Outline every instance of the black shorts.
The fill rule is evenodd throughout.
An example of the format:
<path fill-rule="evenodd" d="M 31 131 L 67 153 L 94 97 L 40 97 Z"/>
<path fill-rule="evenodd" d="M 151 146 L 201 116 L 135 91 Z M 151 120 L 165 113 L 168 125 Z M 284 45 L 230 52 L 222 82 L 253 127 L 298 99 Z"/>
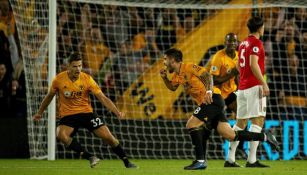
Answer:
<path fill-rule="evenodd" d="M 233 91 L 232 94 L 231 92 L 225 100 L 225 102 L 226 106 L 227 106 L 236 101 L 237 96 L 236 95 Z"/>
<path fill-rule="evenodd" d="M 207 104 L 202 104 L 194 111 L 193 115 L 205 123 L 205 127 L 210 130 L 215 129 L 216 129 L 219 121 L 224 122 L 228 122 L 228 121 L 225 115 L 224 109 L 225 103 L 221 95 L 219 94 L 213 94 L 212 99 L 213 97 L 213 103 L 206 105 Z"/>
<path fill-rule="evenodd" d="M 106 125 L 105 124 L 101 117 L 100 118 L 97 114 L 91 113 L 79 113 L 81 114 L 77 114 L 66 116 L 60 119 L 60 120 L 58 123 L 58 125 L 65 125 L 74 128 L 74 133 L 76 133 L 79 128 L 85 128 L 89 130 L 90 131 L 92 131 L 104 125 Z"/>

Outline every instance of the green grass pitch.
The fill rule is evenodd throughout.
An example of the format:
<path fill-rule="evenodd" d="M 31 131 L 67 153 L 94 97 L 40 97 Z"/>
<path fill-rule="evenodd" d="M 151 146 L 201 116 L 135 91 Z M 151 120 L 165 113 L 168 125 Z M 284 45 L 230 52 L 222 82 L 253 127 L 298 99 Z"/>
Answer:
<path fill-rule="evenodd" d="M 223 166 L 224 160 L 208 160 L 209 167 L 205 170 L 189 171 L 183 170 L 183 166 L 187 165 L 192 162 L 189 160 L 172 160 L 160 159 L 156 160 L 138 159 L 132 161 L 140 167 L 137 169 L 126 169 L 120 160 L 102 160 L 95 168 L 91 169 L 87 160 L 72 160 L 68 159 L 64 160 L 57 160 L 53 161 L 41 160 L 0 159 L 0 175 L 198 175 L 202 174 L 211 175 L 281 175 L 307 175 L 307 160 L 275 161 L 262 161 L 272 167 L 263 169 L 259 168 L 224 168 Z M 245 160 L 238 160 L 241 165 L 245 164 Z"/>

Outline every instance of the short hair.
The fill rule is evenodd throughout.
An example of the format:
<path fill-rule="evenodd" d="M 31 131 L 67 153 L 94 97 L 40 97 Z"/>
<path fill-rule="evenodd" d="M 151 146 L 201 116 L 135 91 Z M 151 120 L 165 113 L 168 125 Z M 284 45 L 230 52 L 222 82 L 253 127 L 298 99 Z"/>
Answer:
<path fill-rule="evenodd" d="M 181 51 L 175 48 L 172 48 L 167 50 L 163 53 L 166 55 L 170 57 L 175 58 L 173 59 L 177 62 L 182 62 L 182 58 L 183 56 Z"/>
<path fill-rule="evenodd" d="M 82 61 L 81 55 L 77 53 L 72 53 L 69 57 L 69 61 L 68 59 L 69 64 L 73 62 L 74 61 Z"/>
<path fill-rule="evenodd" d="M 254 16 L 256 17 L 252 17 L 248 20 L 247 25 L 248 28 L 251 33 L 253 33 L 257 32 L 259 28 L 263 26 L 264 22 L 262 18 L 258 16 Z"/>

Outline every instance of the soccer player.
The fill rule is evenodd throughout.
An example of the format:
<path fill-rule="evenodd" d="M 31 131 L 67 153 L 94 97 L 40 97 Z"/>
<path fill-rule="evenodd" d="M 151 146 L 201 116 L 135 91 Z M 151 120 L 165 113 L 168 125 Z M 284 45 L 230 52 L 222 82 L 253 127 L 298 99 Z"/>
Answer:
<path fill-rule="evenodd" d="M 248 119 L 250 119 L 252 123 L 250 129 L 251 132 L 259 133 L 261 132 L 266 114 L 266 98 L 269 94 L 269 88 L 264 78 L 264 70 L 265 54 L 264 50 L 263 45 L 259 38 L 263 35 L 264 31 L 264 24 L 263 20 L 259 17 L 253 17 L 248 20 L 247 26 L 249 30 L 250 34 L 239 46 L 239 60 L 237 64 L 240 74 L 239 84 L 237 98 L 237 121 L 234 127 L 234 131 L 239 131 L 245 128 L 247 124 Z M 256 154 L 259 141 L 251 141 L 249 151 L 246 167 L 270 167 L 261 163 L 256 159 Z M 235 141 L 230 143 L 228 160 L 229 164 L 235 163 L 235 153 L 237 146 L 239 142 Z"/>
<path fill-rule="evenodd" d="M 82 68 L 82 59 L 78 54 L 74 53 L 70 56 L 69 61 L 68 70 L 58 74 L 54 79 L 48 93 L 43 100 L 37 113 L 32 117 L 36 121 L 41 119 L 44 111 L 50 103 L 55 95 L 57 94 L 59 98 L 59 112 L 60 118 L 59 125 L 57 128 L 57 138 L 70 149 L 78 153 L 82 158 L 88 159 L 92 168 L 101 160 L 83 149 L 76 139 L 70 136 L 77 131 L 81 127 L 85 128 L 92 132 L 99 137 L 103 139 L 103 141 L 112 147 L 113 152 L 117 154 L 122 160 L 126 168 L 136 168 L 136 166 L 129 161 L 124 151 L 119 142 L 111 133 L 108 128 L 100 117 L 93 113 L 93 109 L 90 104 L 89 93 L 93 93 L 101 103 L 120 118 L 124 116 L 124 113 L 120 112 L 110 99 L 106 97 L 91 76 L 85 73 L 81 72 Z"/>
<path fill-rule="evenodd" d="M 249 141 L 253 140 L 262 141 L 267 141 L 271 145 L 273 149 L 278 149 L 278 143 L 275 137 L 270 132 L 261 133 L 257 133 L 245 131 L 234 131 L 230 126 L 224 114 L 224 101 L 220 94 L 221 93 L 219 89 L 213 86 L 212 78 L 208 71 L 202 67 L 189 63 L 182 63 L 182 53 L 179 49 L 172 48 L 164 52 L 164 64 L 166 68 L 160 69 L 160 74 L 167 88 L 173 91 L 177 89 L 179 85 L 183 85 L 186 93 L 190 94 L 194 101 L 199 105 L 187 122 L 186 127 L 189 131 L 195 152 L 196 160 L 192 162 L 192 164 L 183 168 L 186 170 L 191 170 L 206 169 L 207 164 L 204 158 L 203 141 L 203 134 L 209 132 L 213 129 L 216 129 L 221 136 L 231 141 L 235 141 L 239 140 L 242 141 L 246 140 Z M 168 78 L 167 71 L 174 74 L 171 80 Z"/>
<path fill-rule="evenodd" d="M 225 40 L 224 42 L 225 48 L 217 52 L 212 58 L 209 65 L 205 67 L 210 70 L 210 74 L 213 76 L 214 86 L 218 87 L 221 91 L 221 95 L 223 98 L 228 109 L 236 115 L 237 106 L 236 99 L 236 94 L 234 93 L 237 89 L 237 85 L 236 80 L 239 73 L 236 66 L 238 59 L 238 52 L 236 51 L 238 43 L 237 35 L 233 33 L 229 33 L 225 36 Z M 240 167 L 239 163 L 234 162 L 230 163 L 231 162 L 226 161 L 223 167 Z"/>
<path fill-rule="evenodd" d="M 225 37 L 225 48 L 223 49 L 218 51 L 212 58 L 210 62 L 210 65 L 208 69 L 213 77 L 214 85 L 215 86 L 221 90 L 221 96 L 225 99 L 225 103 L 227 107 L 228 108 L 235 113 L 236 113 L 236 96 L 233 92 L 237 90 L 236 77 L 239 73 L 236 67 L 236 64 L 238 60 L 238 54 L 236 50 L 238 43 L 237 35 L 233 33 L 228 33 Z"/>

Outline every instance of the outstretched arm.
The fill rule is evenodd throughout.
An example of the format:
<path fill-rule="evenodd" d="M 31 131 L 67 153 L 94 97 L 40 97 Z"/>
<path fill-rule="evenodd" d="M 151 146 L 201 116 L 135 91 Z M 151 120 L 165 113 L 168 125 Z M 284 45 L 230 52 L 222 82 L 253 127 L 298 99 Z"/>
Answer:
<path fill-rule="evenodd" d="M 52 100 L 56 93 L 55 91 L 49 91 L 47 95 L 44 98 L 40 106 L 38 111 L 33 117 L 34 120 L 37 121 L 41 119 L 42 117 L 42 115 L 45 110 L 48 106 Z"/>
<path fill-rule="evenodd" d="M 167 73 L 165 69 L 161 69 L 160 71 L 160 75 L 162 78 L 164 82 L 168 89 L 170 89 L 172 91 L 176 91 L 176 89 L 177 89 L 179 85 L 176 86 L 172 85 L 171 81 L 167 78 Z"/>
<path fill-rule="evenodd" d="M 99 93 L 95 94 L 95 95 L 100 102 L 108 109 L 116 115 L 117 117 L 122 118 L 124 117 L 124 113 L 120 112 L 119 110 L 111 100 L 103 94 L 104 93 L 100 91 Z"/>

